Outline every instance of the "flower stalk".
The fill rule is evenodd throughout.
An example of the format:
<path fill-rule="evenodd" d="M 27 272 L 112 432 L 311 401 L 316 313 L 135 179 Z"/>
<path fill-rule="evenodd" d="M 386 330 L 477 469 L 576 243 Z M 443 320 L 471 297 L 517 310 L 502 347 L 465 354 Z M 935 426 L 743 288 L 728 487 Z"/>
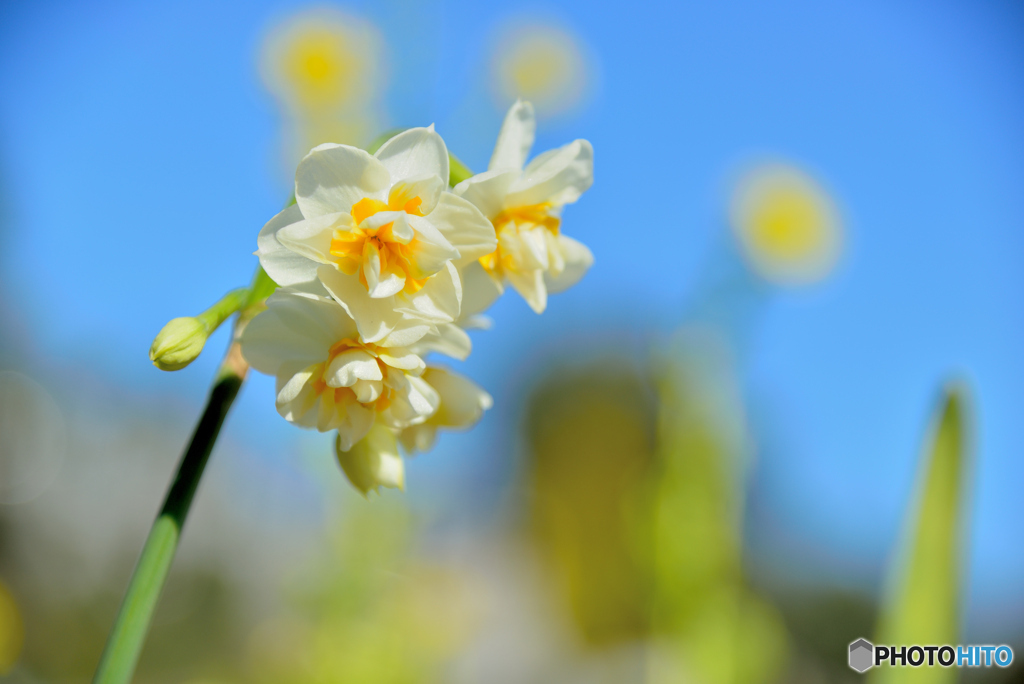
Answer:
<path fill-rule="evenodd" d="M 183 455 L 159 513 L 152 526 L 130 581 L 93 681 L 97 684 L 126 684 L 130 682 L 143 647 L 150 622 L 174 557 L 182 529 L 200 480 L 226 417 L 245 379 L 249 367 L 240 351 L 239 337 L 245 326 L 263 307 L 262 302 L 277 287 L 260 267 L 250 287 L 233 291 L 202 315 L 219 324 L 233 313 L 241 310 L 235 322 L 231 343 L 215 378 L 206 406 Z"/>

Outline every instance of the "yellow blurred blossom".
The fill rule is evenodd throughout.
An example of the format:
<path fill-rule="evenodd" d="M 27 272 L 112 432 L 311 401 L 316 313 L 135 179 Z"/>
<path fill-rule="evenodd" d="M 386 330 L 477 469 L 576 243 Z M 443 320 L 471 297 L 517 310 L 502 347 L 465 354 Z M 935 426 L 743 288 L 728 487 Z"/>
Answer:
<path fill-rule="evenodd" d="M 11 671 L 20 654 L 24 639 L 24 628 L 20 612 L 14 598 L 4 584 L 0 580 L 0 675 L 6 675 Z"/>
<path fill-rule="evenodd" d="M 336 10 L 320 8 L 298 14 L 271 31 L 263 47 L 261 71 L 268 88 L 289 107 L 307 112 L 337 109 L 342 106 L 357 107 L 374 97 L 380 84 L 379 62 L 380 42 L 376 29 L 366 21 Z"/>
<path fill-rule="evenodd" d="M 580 103 L 586 93 L 589 77 L 586 59 L 578 39 L 566 31 L 549 25 L 533 23 L 517 26 L 507 31 L 499 41 L 492 63 L 492 81 L 501 104 L 520 98 L 531 100 L 541 116 L 559 114 L 571 109 Z"/>
<path fill-rule="evenodd" d="M 732 224 L 746 256 L 757 271 L 771 281 L 786 284 L 802 284 L 822 279 L 833 269 L 840 251 L 841 229 L 836 209 L 831 199 L 813 178 L 791 166 L 774 164 L 756 168 L 739 185 L 732 202 Z"/>

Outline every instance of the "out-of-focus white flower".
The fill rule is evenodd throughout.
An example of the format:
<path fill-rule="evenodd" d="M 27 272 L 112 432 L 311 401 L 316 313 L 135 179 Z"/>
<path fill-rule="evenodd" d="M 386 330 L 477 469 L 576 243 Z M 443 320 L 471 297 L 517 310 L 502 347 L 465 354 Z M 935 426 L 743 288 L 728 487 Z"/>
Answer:
<path fill-rule="evenodd" d="M 365 495 L 372 490 L 377 490 L 381 487 L 404 489 L 404 462 L 399 452 L 397 439 L 394 431 L 380 424 L 375 424 L 365 437 L 346 451 L 340 433 L 335 445 L 338 461 L 352 485 Z"/>
<path fill-rule="evenodd" d="M 584 100 L 589 88 L 592 72 L 579 37 L 558 27 L 535 22 L 510 25 L 495 41 L 491 83 L 501 107 L 518 98 L 527 99 L 534 103 L 542 117 L 562 114 L 576 109 Z"/>
<path fill-rule="evenodd" d="M 421 376 L 426 366 L 420 356 L 409 350 L 408 345 L 419 342 L 430 328 L 426 325 L 398 329 L 372 343 L 361 340 L 355 323 L 342 306 L 328 296 L 282 288 L 267 300 L 267 309 L 255 317 L 244 330 L 241 343 L 243 356 L 255 369 L 277 378 L 276 406 L 280 414 L 292 423 L 324 432 L 337 429 L 339 449 L 346 451 L 367 434 L 375 423 L 398 430 L 425 421 L 436 411 L 440 400 L 438 393 Z"/>
<path fill-rule="evenodd" d="M 464 376 L 440 367 L 430 366 L 424 372 L 423 379 L 433 387 L 439 396 L 439 405 L 437 410 L 427 421 L 403 429 L 399 434 L 399 439 L 403 447 L 410 453 L 427 451 L 434 445 L 438 428 L 461 430 L 470 428 L 479 421 L 484 411 L 492 407 L 494 401 L 488 393 Z"/>
<path fill-rule="evenodd" d="M 506 279 L 537 313 L 545 311 L 548 293 L 562 291 L 578 281 L 593 262 L 592 254 L 583 244 L 561 233 L 561 213 L 564 205 L 575 202 L 593 182 L 593 149 L 587 140 L 578 140 L 537 156 L 527 166 L 526 159 L 534 141 L 535 119 L 531 103 L 516 101 L 506 116 L 488 170 L 459 183 L 454 189 L 455 194 L 470 201 L 492 222 L 497 235 L 498 248 L 462 268 L 465 292 L 472 290 L 478 301 L 474 307 L 489 305 L 502 291 Z"/>
<path fill-rule="evenodd" d="M 732 225 L 744 253 L 756 271 L 769 280 L 784 285 L 806 284 L 822 279 L 832 271 L 841 252 L 842 230 L 838 212 L 832 200 L 815 179 L 797 168 L 783 164 L 768 164 L 752 170 L 738 185 L 731 208 Z"/>
<path fill-rule="evenodd" d="M 472 203 L 448 192 L 449 162 L 446 145 L 432 127 L 405 130 L 385 143 L 374 155 L 348 145 L 326 144 L 314 148 L 297 167 L 295 189 L 296 204 L 272 219 L 260 233 L 258 255 L 265 270 L 280 286 L 297 285 L 319 279 L 355 321 L 364 342 L 379 342 L 409 317 L 435 324 L 455 321 L 460 311 L 462 288 L 457 269 L 495 250 L 495 229 Z"/>

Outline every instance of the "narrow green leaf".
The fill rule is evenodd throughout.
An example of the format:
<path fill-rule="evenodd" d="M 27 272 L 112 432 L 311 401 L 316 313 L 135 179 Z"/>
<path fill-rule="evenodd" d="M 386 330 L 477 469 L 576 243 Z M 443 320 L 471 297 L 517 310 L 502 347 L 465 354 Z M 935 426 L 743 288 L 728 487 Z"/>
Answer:
<path fill-rule="evenodd" d="M 916 504 L 910 511 L 908 534 L 899 553 L 892 577 L 894 590 L 882 611 L 882 619 L 876 645 L 896 646 L 957 644 L 961 599 L 961 577 L 966 548 L 965 507 L 966 485 L 969 467 L 967 400 L 961 389 L 951 387 L 945 389 L 924 454 Z M 932 683 L 956 681 L 956 669 L 936 667 L 881 667 L 875 670 L 872 681 L 876 684 L 893 682 Z"/>

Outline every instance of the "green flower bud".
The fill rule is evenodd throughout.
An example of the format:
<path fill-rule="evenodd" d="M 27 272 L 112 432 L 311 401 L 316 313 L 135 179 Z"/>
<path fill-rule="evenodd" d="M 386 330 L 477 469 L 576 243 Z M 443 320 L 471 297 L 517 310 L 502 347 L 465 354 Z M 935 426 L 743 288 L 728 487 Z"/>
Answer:
<path fill-rule="evenodd" d="M 198 319 L 193 317 L 174 318 L 167 323 L 156 337 L 151 347 L 149 355 L 154 365 L 161 370 L 168 371 L 180 370 L 188 365 L 198 357 L 204 347 L 208 334 L 206 326 Z"/>

